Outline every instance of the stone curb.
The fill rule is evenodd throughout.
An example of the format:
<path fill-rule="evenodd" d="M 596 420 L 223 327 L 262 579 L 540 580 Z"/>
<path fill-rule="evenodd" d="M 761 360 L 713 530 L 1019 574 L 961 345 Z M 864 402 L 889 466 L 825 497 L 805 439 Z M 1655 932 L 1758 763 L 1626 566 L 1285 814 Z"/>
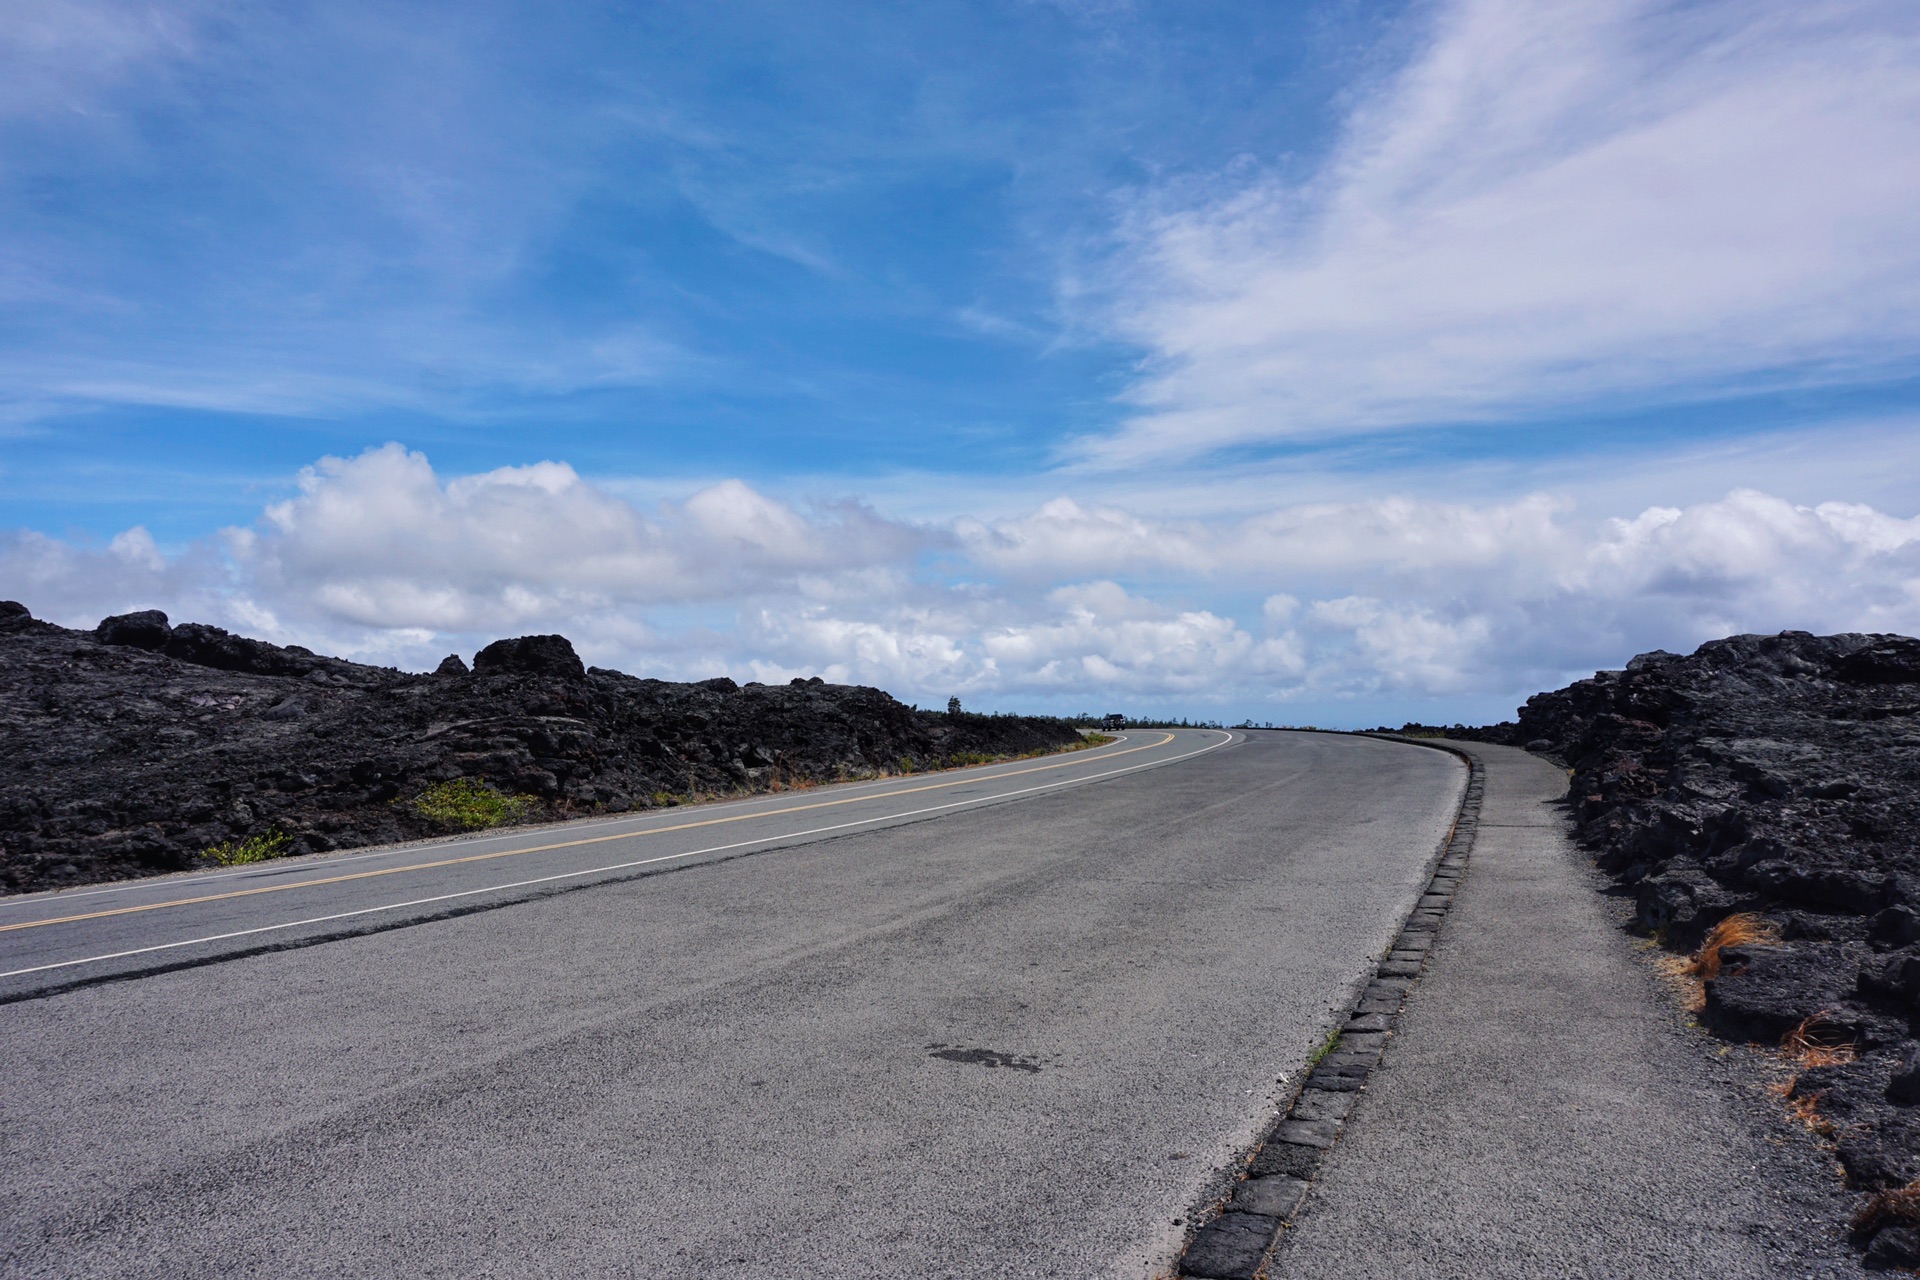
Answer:
<path fill-rule="evenodd" d="M 1428 885 L 1339 1031 L 1331 1049 L 1315 1063 L 1284 1114 L 1272 1125 L 1248 1159 L 1246 1172 L 1219 1214 L 1194 1231 L 1176 1267 L 1176 1275 L 1214 1280 L 1257 1280 L 1308 1192 L 1313 1179 L 1339 1137 L 1386 1045 L 1408 993 L 1420 976 L 1435 933 L 1449 909 L 1472 848 L 1484 791 L 1485 770 L 1479 759 L 1454 746 L 1426 740 L 1394 739 L 1455 754 L 1469 765 L 1469 779 L 1454 823 L 1433 864 Z"/>

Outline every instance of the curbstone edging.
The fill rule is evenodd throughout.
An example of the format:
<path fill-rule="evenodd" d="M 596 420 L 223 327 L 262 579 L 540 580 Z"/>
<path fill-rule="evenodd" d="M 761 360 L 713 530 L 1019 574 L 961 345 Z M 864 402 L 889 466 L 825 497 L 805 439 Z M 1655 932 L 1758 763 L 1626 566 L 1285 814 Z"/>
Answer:
<path fill-rule="evenodd" d="M 1204 1280 L 1257 1280 L 1308 1192 L 1322 1162 L 1337 1142 L 1388 1041 L 1408 993 L 1421 974 L 1433 940 L 1466 867 L 1476 831 L 1485 784 L 1484 764 L 1467 751 L 1431 740 L 1395 739 L 1452 753 L 1469 764 L 1469 776 L 1453 826 L 1438 848 L 1426 888 L 1341 1026 L 1329 1052 L 1315 1062 L 1288 1107 L 1249 1156 L 1245 1173 L 1221 1211 L 1194 1230 L 1176 1266 L 1176 1275 Z"/>

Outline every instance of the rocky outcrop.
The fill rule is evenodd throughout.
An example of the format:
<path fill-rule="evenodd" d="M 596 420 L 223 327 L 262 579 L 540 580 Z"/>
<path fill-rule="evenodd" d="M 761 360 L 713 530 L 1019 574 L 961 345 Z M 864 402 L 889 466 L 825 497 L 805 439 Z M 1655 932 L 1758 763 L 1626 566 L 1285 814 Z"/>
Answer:
<path fill-rule="evenodd" d="M 1478 734 L 1552 755 L 1572 770 L 1570 797 L 1581 838 L 1636 905 L 1638 921 L 1676 951 L 1693 949 L 1717 922 L 1736 912 L 1759 912 L 1778 926 L 1779 942 L 1727 950 L 1721 975 L 1707 983 L 1703 1021 L 1722 1036 L 1771 1044 L 1811 1018 L 1821 1039 L 1854 1045 L 1858 1060 L 1804 1071 L 1793 1088 L 1829 1123 L 1851 1185 L 1871 1191 L 1920 1178 L 1920 1036 L 1920 640 L 1894 635 L 1814 635 L 1790 632 L 1713 641 L 1687 657 L 1658 652 L 1527 702 L 1516 722 Z"/>
<path fill-rule="evenodd" d="M 532 799 L 530 817 L 552 819 L 684 803 L 690 796 L 742 793 L 1051 749 L 1078 741 L 1078 730 L 1057 719 L 920 712 L 873 688 L 824 684 L 818 677 L 781 686 L 663 682 L 585 666 L 564 636 L 529 636 L 488 644 L 468 666 L 454 655 L 430 675 L 372 667 L 193 624 L 173 625 L 155 610 L 106 619 L 91 633 L 35 621 L 18 603 L 0 602 L 0 722 L 7 725 L 7 752 L 0 764 L 0 891 L 12 892 L 152 874 L 199 865 L 204 851 L 223 842 L 281 831 L 298 851 L 318 851 L 440 833 L 406 801 L 430 784 L 468 777 Z"/>
<path fill-rule="evenodd" d="M 167 615 L 159 610 L 147 610 L 128 614 L 112 616 L 102 620 L 95 629 L 95 638 L 104 644 L 126 646 L 148 650 L 159 650 L 165 647 L 172 634 Z"/>
<path fill-rule="evenodd" d="M 558 635 L 538 635 L 496 641 L 480 650 L 476 655 L 472 670 L 485 675 L 512 675 L 548 676 L 566 679 L 584 679 L 587 671 L 568 640 Z"/>

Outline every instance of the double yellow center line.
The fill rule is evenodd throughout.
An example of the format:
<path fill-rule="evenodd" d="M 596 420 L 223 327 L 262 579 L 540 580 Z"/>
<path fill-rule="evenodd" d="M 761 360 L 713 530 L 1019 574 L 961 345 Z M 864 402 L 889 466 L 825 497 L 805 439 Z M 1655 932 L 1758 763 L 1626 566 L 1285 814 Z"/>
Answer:
<path fill-rule="evenodd" d="M 0 925 L 1 933 L 118 916 L 394 875 L 694 829 L 878 800 L 1069 767 L 1089 758 L 1078 753 L 1074 759 L 997 773 L 984 778 L 977 775 L 944 782 L 882 791 L 877 793 L 713 818 L 636 831 L 628 831 L 528 847 L 311 879 L 24 922 Z M 1171 733 L 1157 742 L 1098 756 L 1101 762 L 1161 746 L 1174 740 Z"/>

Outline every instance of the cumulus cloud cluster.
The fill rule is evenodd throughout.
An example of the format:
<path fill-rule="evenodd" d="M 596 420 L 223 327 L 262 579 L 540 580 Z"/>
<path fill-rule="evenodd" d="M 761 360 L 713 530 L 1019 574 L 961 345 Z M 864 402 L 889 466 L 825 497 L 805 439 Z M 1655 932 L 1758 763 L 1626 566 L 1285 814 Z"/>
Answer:
<path fill-rule="evenodd" d="M 409 627 L 460 633 L 522 626 L 532 620 L 590 614 L 622 606 L 732 598 L 820 573 L 844 573 L 911 558 L 924 536 L 851 503 L 806 516 L 731 479 L 650 515 L 586 482 L 568 464 L 549 461 L 441 481 L 424 455 L 391 444 L 350 459 L 328 458 L 301 473 L 298 496 L 269 506 L 258 528 L 227 533 L 227 553 L 245 579 L 274 594 L 296 594 L 329 617 L 373 628 Z"/>
<path fill-rule="evenodd" d="M 1167 520 L 1063 497 L 1016 518 L 906 523 L 853 503 L 800 507 L 730 480 L 645 511 L 555 462 L 442 478 L 423 455 L 392 445 L 305 470 L 293 496 L 267 506 L 255 523 L 169 554 L 138 528 L 94 548 L 22 532 L 0 542 L 0 589 L 54 619 L 85 626 L 106 613 L 148 605 L 278 639 L 419 668 L 500 635 L 556 630 L 572 635 L 592 661 L 650 674 L 775 680 L 805 673 L 878 684 L 910 699 L 1079 709 L 1111 702 L 1234 716 L 1373 720 L 1441 705 L 1500 715 L 1524 694 L 1653 647 L 1680 647 L 1739 630 L 1920 630 L 1920 521 L 1845 502 L 1805 507 L 1750 489 L 1694 505 L 1595 517 L 1567 498 L 1540 494 L 1478 505 L 1403 498 L 1297 505 L 1228 518 Z"/>
<path fill-rule="evenodd" d="M 1399 75 L 1363 99 L 1332 159 L 1305 182 L 1242 170 L 1180 189 L 1143 194 L 1116 270 L 1110 323 L 1149 352 L 1148 372 L 1131 390 L 1140 413 L 1122 433 L 1085 442 L 1090 454 L 1112 464 L 1239 444 L 1514 415 L 1571 403 L 1719 394 L 1729 387 L 1870 379 L 1898 371 L 1920 345 L 1920 241 L 1910 231 L 1920 199 L 1920 11 L 1900 0 L 1557 0 L 1461 0 L 1434 9 L 1432 39 Z"/>

